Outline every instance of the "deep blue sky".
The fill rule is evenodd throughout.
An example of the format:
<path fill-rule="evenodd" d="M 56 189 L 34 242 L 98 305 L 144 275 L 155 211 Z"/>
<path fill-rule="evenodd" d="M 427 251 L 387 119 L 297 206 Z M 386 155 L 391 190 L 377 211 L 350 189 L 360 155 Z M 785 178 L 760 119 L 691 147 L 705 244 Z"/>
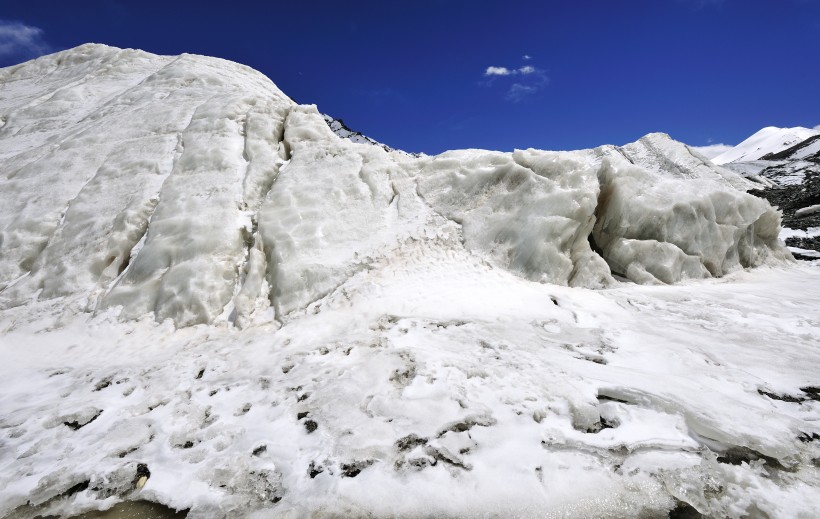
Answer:
<path fill-rule="evenodd" d="M 568 149 L 627 143 L 651 131 L 664 131 L 689 144 L 702 145 L 712 142 L 735 144 L 764 126 L 820 126 L 820 0 L 708 0 L 478 1 L 356 1 L 220 2 L 142 1 L 138 2 L 26 0 L 0 3 L 0 66 L 10 65 L 39 53 L 66 49 L 89 41 L 165 54 L 196 53 L 227 58 L 259 69 L 299 103 L 316 103 L 321 111 L 344 119 L 349 126 L 397 148 L 434 153 L 453 148 L 475 147 L 506 150 L 515 148 Z M 485 75 L 490 67 L 507 67 L 508 75 Z"/>

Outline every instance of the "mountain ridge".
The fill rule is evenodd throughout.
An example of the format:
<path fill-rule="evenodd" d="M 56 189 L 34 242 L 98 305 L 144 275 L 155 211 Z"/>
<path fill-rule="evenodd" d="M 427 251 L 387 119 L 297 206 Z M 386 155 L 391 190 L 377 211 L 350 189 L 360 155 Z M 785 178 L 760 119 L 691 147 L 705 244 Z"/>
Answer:
<path fill-rule="evenodd" d="M 767 155 L 776 154 L 813 136 L 820 135 L 820 131 L 802 127 L 782 128 L 770 126 L 761 129 L 734 147 L 711 159 L 716 164 L 723 165 L 728 163 L 758 160 Z"/>

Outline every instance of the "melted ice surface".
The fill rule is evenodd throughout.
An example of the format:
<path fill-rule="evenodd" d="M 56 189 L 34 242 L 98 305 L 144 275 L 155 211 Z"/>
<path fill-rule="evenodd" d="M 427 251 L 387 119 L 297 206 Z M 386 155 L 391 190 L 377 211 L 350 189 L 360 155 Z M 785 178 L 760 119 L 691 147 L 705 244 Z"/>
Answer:
<path fill-rule="evenodd" d="M 818 515 L 819 330 L 816 264 L 794 265 L 779 239 L 780 213 L 744 191 L 753 184 L 663 134 L 650 134 L 633 144 L 568 152 L 457 150 L 432 157 L 408 155 L 334 126 L 312 106 L 295 104 L 264 76 L 242 65 L 200 56 L 161 57 L 138 51 L 87 45 L 0 71 L 0 356 L 0 516 L 29 517 L 107 509 L 124 500 L 150 500 L 198 516 L 474 516 L 478 514 L 583 517 L 663 516 L 676 507 L 721 517 Z"/>
<path fill-rule="evenodd" d="M 2 70 L 4 125 L 0 130 L 0 151 L 5 179 L 0 198 L 0 308 L 63 296 L 79 296 L 72 310 L 97 311 L 115 307 L 129 320 L 151 313 L 158 322 L 169 318 L 179 327 L 225 319 L 243 326 L 256 318 L 281 321 L 330 292 L 406 238 L 425 240 L 444 234 L 460 234 L 460 247 L 477 254 L 493 265 L 533 281 L 594 288 L 610 286 L 613 272 L 639 283 L 669 283 L 718 275 L 790 256 L 777 240 L 779 214 L 767 204 L 742 192 L 753 184 L 662 134 L 652 134 L 626 146 L 574 152 L 460 150 L 431 157 L 400 153 L 342 128 L 339 122 L 320 115 L 314 106 L 297 106 L 264 76 L 239 64 L 197 56 L 166 57 L 90 44 Z"/>

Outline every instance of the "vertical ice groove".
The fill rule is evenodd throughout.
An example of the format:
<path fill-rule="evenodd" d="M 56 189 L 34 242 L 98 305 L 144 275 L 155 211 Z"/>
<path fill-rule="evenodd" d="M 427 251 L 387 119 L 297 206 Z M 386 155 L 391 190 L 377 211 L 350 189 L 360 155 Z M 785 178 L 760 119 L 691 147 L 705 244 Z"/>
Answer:
<path fill-rule="evenodd" d="M 88 121 L 89 114 L 98 113 L 101 108 L 107 106 L 115 106 L 126 93 L 130 92 L 168 65 L 168 58 L 154 58 L 162 62 L 162 66 L 154 66 L 147 73 L 135 80 L 126 81 L 124 85 L 116 85 L 117 89 L 110 97 L 84 108 L 86 115 L 66 129 L 57 142 L 34 149 L 28 148 L 3 159 L 5 165 L 14 164 L 15 159 L 33 151 L 34 155 L 7 174 L 7 180 L 12 180 L 23 171 L 46 170 L 63 177 L 60 167 L 45 162 L 66 162 L 59 157 L 72 153 L 72 147 L 81 136 L 88 135 L 96 128 L 106 123 L 106 119 L 101 117 L 96 120 Z M 5 251 L 5 267 L 0 260 L 0 275 L 4 275 L 6 271 L 22 272 L 21 267 L 30 269 L 52 241 L 56 233 L 61 231 L 66 214 L 83 191 L 99 173 L 111 153 L 102 155 L 102 160 L 96 159 L 96 166 L 92 175 L 82 180 L 82 184 L 71 199 L 66 201 L 57 226 L 48 222 L 51 213 L 55 215 L 52 204 L 41 213 L 33 216 L 37 221 L 32 221 L 23 214 L 3 229 L 2 234 L 14 236 L 34 232 L 41 235 L 27 239 L 28 245 L 14 247 L 15 252 Z M 57 89 L 46 96 L 39 96 L 40 104 L 45 103 L 62 92 L 86 85 L 108 68 L 101 66 L 92 72 Z M 119 51 L 107 58 L 112 63 L 116 62 L 116 57 L 127 51 Z M 27 297 L 19 286 L 17 291 L 23 300 Z M 23 178 L 17 183 L 25 183 L 32 173 Z M 7 250 L 12 244 L 7 240 L 3 240 Z M 62 153 L 62 146 L 68 146 L 68 152 Z M 63 193 L 66 191 L 54 189 L 52 193 Z M 29 285 L 34 278 L 30 278 L 25 285 Z M 25 108 L 21 108 L 12 113 L 19 113 Z M 10 186 L 10 192 L 14 192 L 14 187 Z M 71 188 L 71 182 L 64 187 Z M 83 168 L 73 168 L 81 172 Z"/>
<path fill-rule="evenodd" d="M 233 323 L 239 327 L 244 327 L 250 318 L 250 314 L 270 304 L 270 290 L 268 286 L 266 298 L 262 293 L 268 283 L 267 278 L 267 258 L 264 245 L 259 233 L 259 212 L 275 182 L 284 163 L 284 128 L 290 107 L 284 109 L 269 101 L 261 110 L 251 109 L 246 116 L 243 127 L 244 141 L 243 156 L 247 162 L 246 174 L 243 183 L 243 205 L 250 216 L 251 228 L 243 230 L 245 245 L 244 256 L 238 270 L 237 284 L 233 301 L 235 316 Z"/>
<path fill-rule="evenodd" d="M 94 293 L 94 297 L 89 298 L 89 310 L 93 309 L 95 311 L 105 307 L 103 303 L 105 298 L 128 274 L 146 241 L 150 230 L 151 222 L 162 195 L 163 187 L 171 174 L 184 150 L 183 132 L 190 126 L 196 111 L 196 107 L 191 113 L 186 123 L 182 124 L 182 129 L 176 132 L 173 157 L 169 168 L 157 190 L 149 199 L 150 208 L 138 237 L 132 241 L 133 245 L 129 249 L 126 266 L 115 278 L 101 276 Z"/>
<path fill-rule="evenodd" d="M 17 284 L 13 290 L 9 290 L 8 298 L 7 302 L 0 302 L 0 304 L 10 307 L 18 306 L 26 303 L 29 295 L 35 295 L 39 297 L 38 291 L 43 288 L 43 279 L 36 276 L 40 269 L 49 265 L 43 264 L 40 260 L 44 252 L 55 237 L 59 236 L 63 229 L 66 216 L 74 203 L 88 184 L 96 178 L 105 163 L 103 160 L 103 165 L 98 167 L 71 199 L 65 204 L 64 208 L 60 211 L 58 220 L 51 231 L 40 244 L 27 255 L 23 259 L 20 265 L 27 266 L 27 272 L 35 275 L 25 278 L 29 282 L 34 281 L 35 286 L 29 287 L 24 284 Z"/>
<path fill-rule="evenodd" d="M 138 233 L 131 241 L 132 245 L 127 249 L 127 253 L 115 259 L 101 274 L 97 285 L 89 298 L 88 311 L 96 311 L 99 309 L 102 299 L 118 284 L 120 280 L 126 276 L 140 250 L 144 245 L 153 215 L 159 202 L 160 193 L 159 192 L 149 200 L 150 204 L 149 211 L 143 225 L 139 228 Z M 116 266 L 117 270 L 116 275 L 112 275 L 111 268 Z"/>
<path fill-rule="evenodd" d="M 275 204 L 271 197 L 274 186 L 282 171 L 293 158 L 293 150 L 287 139 L 287 131 L 293 112 L 293 107 L 289 106 L 284 112 L 280 128 L 281 132 L 277 134 L 278 145 L 277 152 L 280 159 L 284 159 L 277 167 L 277 171 L 267 188 L 265 195 L 262 199 L 257 214 L 257 226 L 258 230 L 256 238 L 260 241 L 259 248 L 264 256 L 264 275 L 268 290 L 267 299 L 274 313 L 274 319 L 280 322 L 282 321 L 282 315 L 278 299 L 276 295 L 276 279 L 278 275 L 276 240 L 268 231 L 264 217 L 266 208 Z"/>
<path fill-rule="evenodd" d="M 147 247 L 151 248 L 157 227 L 146 227 L 145 244 L 131 261 L 128 273 L 120 278 L 106 294 L 101 302 L 103 308 L 121 304 L 125 306 L 125 312 L 135 315 L 149 311 L 157 311 L 159 291 L 171 266 L 171 258 L 166 256 L 172 251 L 159 251 L 160 257 L 145 258 L 143 254 Z M 165 178 L 158 192 L 157 203 L 151 213 L 152 220 L 161 207 L 160 201 L 176 196 L 173 185 L 180 170 L 180 161 L 186 154 L 186 134 L 191 132 L 199 114 L 218 94 L 214 94 L 207 97 L 194 108 L 188 121 L 177 134 L 177 144 L 170 172 Z"/>

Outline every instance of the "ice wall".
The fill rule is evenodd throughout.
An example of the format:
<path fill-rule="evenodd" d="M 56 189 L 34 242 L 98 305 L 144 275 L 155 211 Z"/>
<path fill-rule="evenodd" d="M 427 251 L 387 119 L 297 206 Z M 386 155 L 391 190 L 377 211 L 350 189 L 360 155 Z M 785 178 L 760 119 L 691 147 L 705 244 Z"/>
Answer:
<path fill-rule="evenodd" d="M 598 211 L 599 218 L 592 236 L 612 270 L 636 282 L 655 282 L 674 283 L 686 278 L 699 278 L 722 275 L 736 268 L 760 265 L 770 259 L 784 259 L 789 256 L 779 243 L 780 213 L 763 200 L 739 191 L 723 187 L 707 180 L 691 182 L 659 178 L 636 166 L 616 166 L 605 159 L 598 173 L 602 188 Z"/>
<path fill-rule="evenodd" d="M 314 106 L 297 106 L 261 74 L 241 65 L 202 56 L 163 57 L 89 44 L 0 71 L 0 111 L 5 124 L 0 130 L 0 208 L 0 307 L 18 306 L 32 300 L 65 297 L 69 311 L 92 311 L 119 306 L 125 319 L 148 315 L 183 326 L 225 320 L 243 326 L 257 319 L 284 321 L 378 262 L 408 240 L 429 242 L 446 252 L 466 251 L 481 261 L 531 281 L 592 288 L 612 286 L 612 272 L 643 284 L 715 276 L 789 256 L 778 242 L 779 214 L 766 203 L 743 192 L 753 185 L 732 172 L 716 166 L 664 134 L 652 134 L 624 147 L 607 146 L 574 152 L 460 150 L 433 157 L 414 156 L 360 140 L 339 138 Z"/>
<path fill-rule="evenodd" d="M 530 280 L 567 285 L 594 287 L 607 286 L 612 280 L 607 266 L 591 249 L 587 238 L 595 221 L 594 213 L 599 190 L 594 165 L 580 157 L 569 154 L 534 150 L 517 150 L 513 154 L 475 150 L 447 152 L 426 162 L 420 174 L 419 193 L 439 212 L 462 226 L 465 247 L 488 257 L 493 264 L 512 271 Z"/>

